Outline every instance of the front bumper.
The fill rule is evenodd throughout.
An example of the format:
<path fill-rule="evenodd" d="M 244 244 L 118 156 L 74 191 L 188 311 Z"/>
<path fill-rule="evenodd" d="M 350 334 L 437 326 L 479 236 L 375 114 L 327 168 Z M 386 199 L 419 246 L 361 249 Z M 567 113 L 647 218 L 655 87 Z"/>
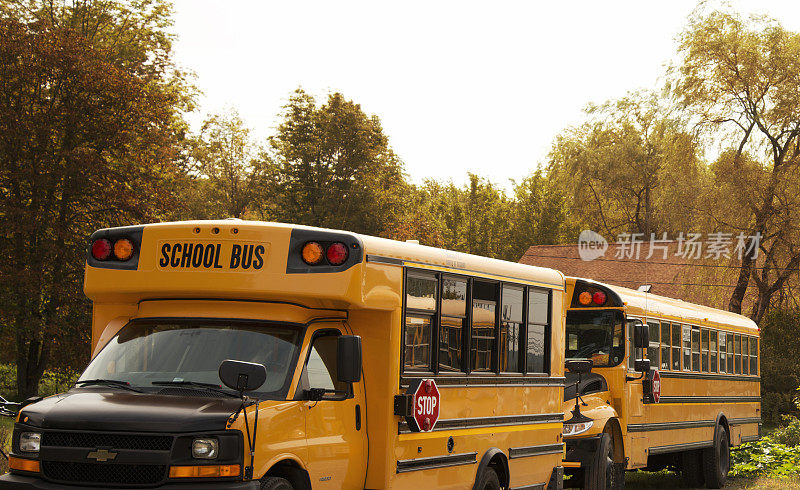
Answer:
<path fill-rule="evenodd" d="M 20 490 L 27 489 L 56 490 L 75 490 L 79 488 L 90 488 L 92 487 L 65 485 L 48 482 L 40 478 L 18 475 L 5 474 L 0 477 L 0 490 Z M 184 483 L 169 483 L 156 487 L 146 487 L 149 488 L 156 488 L 168 490 L 191 490 L 195 489 L 202 490 L 258 490 L 260 486 L 259 481 L 238 482 L 234 481 L 220 482 L 211 482 L 205 483 L 196 481 Z M 114 488 L 112 487 L 101 487 L 104 488 Z"/>
<path fill-rule="evenodd" d="M 570 439 L 565 438 L 564 442 L 566 446 L 566 452 L 565 461 L 572 462 L 577 462 L 581 464 L 581 467 L 589 467 L 592 463 L 599 445 L 602 433 L 594 436 Z"/>

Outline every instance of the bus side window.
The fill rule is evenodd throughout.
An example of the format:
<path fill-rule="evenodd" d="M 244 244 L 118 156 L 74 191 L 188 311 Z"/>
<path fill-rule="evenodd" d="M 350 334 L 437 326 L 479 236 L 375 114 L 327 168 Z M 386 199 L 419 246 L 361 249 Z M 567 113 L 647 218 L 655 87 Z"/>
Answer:
<path fill-rule="evenodd" d="M 647 353 L 647 357 L 650 361 L 652 368 L 656 369 L 660 366 L 659 359 L 659 341 L 660 337 L 659 332 L 659 326 L 658 322 L 648 321 L 649 337 L 649 345 Z"/>
<path fill-rule="evenodd" d="M 683 371 L 691 371 L 691 326 L 687 325 L 682 326 L 683 338 Z"/>
<path fill-rule="evenodd" d="M 749 343 L 750 349 L 750 371 L 749 371 L 751 375 L 758 375 L 758 337 L 751 337 Z"/>
<path fill-rule="evenodd" d="M 748 361 L 749 357 L 748 336 L 742 336 L 742 374 L 749 374 L 749 363 Z"/>
<path fill-rule="evenodd" d="M 409 274 L 406 279 L 406 306 L 404 337 L 404 370 L 427 371 L 431 370 L 432 351 L 431 346 L 433 324 L 437 309 L 437 291 L 438 281 L 434 275 Z"/>
<path fill-rule="evenodd" d="M 717 372 L 718 368 L 717 360 L 718 358 L 717 331 L 711 330 L 709 336 L 709 352 L 710 356 L 709 365 L 709 371 L 715 373 Z"/>
<path fill-rule="evenodd" d="M 672 332 L 671 342 L 672 350 L 672 370 L 677 371 L 681 371 L 681 325 L 677 324 L 671 324 Z"/>
<path fill-rule="evenodd" d="M 550 295 L 549 291 L 528 287 L 528 307 L 526 339 L 526 373 L 545 373 L 549 371 L 549 347 L 551 340 L 550 335 L 549 305 Z"/>
<path fill-rule="evenodd" d="M 709 372 L 709 329 L 701 329 L 701 355 L 702 359 L 701 364 L 702 368 L 702 372 Z"/>
<path fill-rule="evenodd" d="M 734 340 L 734 345 L 735 353 L 734 357 L 735 361 L 735 374 L 742 374 L 741 364 L 742 358 L 741 352 L 742 348 L 741 335 L 735 333 Z"/>
<path fill-rule="evenodd" d="M 727 373 L 734 374 L 734 335 L 730 333 L 726 334 L 727 342 Z"/>
<path fill-rule="evenodd" d="M 719 332 L 719 372 L 723 373 L 727 372 L 727 344 L 726 339 L 727 337 L 725 332 Z"/>
<path fill-rule="evenodd" d="M 439 353 L 438 357 L 439 371 L 454 372 L 463 372 L 463 336 L 466 319 L 467 287 L 467 281 L 459 278 L 443 277 L 442 282 L 441 318 L 439 328 Z"/>
<path fill-rule="evenodd" d="M 498 302 L 498 284 L 493 282 L 473 280 L 472 299 L 472 319 L 470 361 L 470 372 L 493 372 L 496 337 L 496 309 Z"/>
<path fill-rule="evenodd" d="M 501 372 L 522 372 L 520 359 L 521 327 L 523 319 L 523 288 L 503 285 L 502 290 L 502 306 L 500 330 L 499 359 Z"/>
<path fill-rule="evenodd" d="M 692 363 L 691 370 L 697 372 L 701 371 L 700 360 L 700 330 L 696 327 L 692 327 L 691 332 L 691 341 L 692 359 Z"/>
<path fill-rule="evenodd" d="M 660 368 L 663 370 L 669 370 L 671 365 L 670 360 L 670 324 L 662 321 L 661 326 L 661 357 Z"/>

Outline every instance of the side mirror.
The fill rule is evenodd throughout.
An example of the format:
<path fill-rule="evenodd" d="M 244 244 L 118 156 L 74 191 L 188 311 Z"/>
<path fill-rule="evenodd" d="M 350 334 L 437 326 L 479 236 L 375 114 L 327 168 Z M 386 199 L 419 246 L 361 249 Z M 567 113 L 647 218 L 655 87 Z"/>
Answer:
<path fill-rule="evenodd" d="M 260 364 L 234 360 L 224 360 L 221 364 L 219 370 L 219 375 L 220 379 L 226 387 L 241 393 L 247 391 L 253 391 L 261 387 L 266 380 L 267 373 L 264 365 Z"/>
<path fill-rule="evenodd" d="M 634 363 L 634 371 L 639 372 L 646 373 L 650 371 L 651 364 L 649 359 L 636 359 Z"/>
<path fill-rule="evenodd" d="M 641 323 L 635 323 L 634 326 L 634 347 L 641 349 L 647 349 L 649 346 L 649 330 L 647 326 Z"/>
<path fill-rule="evenodd" d="M 570 360 L 566 361 L 565 365 L 568 370 L 573 373 L 582 374 L 586 374 L 591 372 L 593 365 L 593 360 Z"/>
<path fill-rule="evenodd" d="M 338 336 L 337 351 L 337 378 L 339 382 L 348 383 L 352 383 L 360 381 L 361 377 L 362 357 L 361 336 L 344 335 Z"/>

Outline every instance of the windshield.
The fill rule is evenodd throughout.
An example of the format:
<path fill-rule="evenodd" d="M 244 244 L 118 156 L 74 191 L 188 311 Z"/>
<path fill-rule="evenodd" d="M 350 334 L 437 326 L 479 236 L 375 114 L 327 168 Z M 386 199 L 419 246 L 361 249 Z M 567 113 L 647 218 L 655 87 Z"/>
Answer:
<path fill-rule="evenodd" d="M 281 399 L 285 398 L 299 351 L 302 329 L 298 327 L 224 321 L 165 321 L 151 322 L 130 322 L 115 336 L 91 362 L 79 380 L 106 379 L 128 382 L 132 386 L 143 388 L 164 388 L 153 383 L 173 382 L 178 383 L 207 383 L 225 388 L 217 374 L 222 360 L 230 359 L 263 364 L 267 370 L 267 377 L 263 386 L 256 391 L 262 398 Z"/>
<path fill-rule="evenodd" d="M 623 333 L 623 316 L 621 312 L 616 310 L 604 310 L 582 311 L 572 310 L 567 312 L 566 325 L 566 347 L 565 358 L 570 359 L 592 359 L 595 367 L 605 367 L 614 366 L 622 362 L 624 356 Z"/>

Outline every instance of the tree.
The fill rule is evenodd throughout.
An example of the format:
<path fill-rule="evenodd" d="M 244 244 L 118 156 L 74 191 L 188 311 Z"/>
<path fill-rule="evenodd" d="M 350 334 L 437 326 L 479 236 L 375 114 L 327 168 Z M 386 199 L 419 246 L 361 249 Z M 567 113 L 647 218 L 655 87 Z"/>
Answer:
<path fill-rule="evenodd" d="M 318 107 L 314 98 L 299 88 L 293 93 L 284 109 L 277 134 L 269 140 L 277 167 L 276 195 L 281 199 L 277 219 L 309 225 L 345 229 L 368 234 L 378 235 L 388 232 L 387 224 L 397 222 L 397 212 L 403 213 L 401 205 L 409 189 L 404 179 L 402 162 L 391 149 L 377 117 L 366 115 L 359 106 L 339 93 L 329 94 L 326 104 Z"/>
<path fill-rule="evenodd" d="M 231 217 L 242 218 L 249 212 L 263 218 L 265 209 L 269 207 L 270 197 L 267 191 L 274 181 L 274 167 L 265 153 L 258 156 L 248 130 L 235 110 L 224 114 L 211 115 L 204 123 L 200 133 L 193 141 L 192 157 L 195 164 L 193 170 L 198 177 L 186 191 L 203 197 L 202 216 L 194 217 L 215 218 Z"/>
<path fill-rule="evenodd" d="M 43 372 L 53 352 L 54 340 L 79 325 L 83 330 L 88 323 L 88 302 L 80 295 L 87 236 L 98 227 L 159 218 L 160 213 L 173 207 L 174 182 L 179 170 L 182 134 L 185 128 L 180 112 L 189 108 L 191 91 L 171 60 L 171 38 L 165 30 L 169 23 L 169 4 L 164 1 L 77 1 L 73 2 L 0 2 L 0 224 L 6 232 L 0 238 L 0 321 L 14 336 L 13 354 L 17 365 L 17 385 L 20 398 L 35 395 Z M 86 356 L 86 344 L 61 343 L 59 351 L 72 349 Z"/>
<path fill-rule="evenodd" d="M 760 260 L 753 254 L 744 254 L 740 262 L 736 286 L 730 297 L 729 309 L 741 314 L 743 298 L 752 280 L 758 292 L 750 316 L 757 322 L 763 317 L 774 294 L 781 289 L 800 263 L 800 240 L 796 212 L 800 187 L 797 176 L 800 162 L 800 96 L 797 89 L 800 84 L 800 35 L 784 29 L 777 21 L 764 17 L 744 19 L 732 12 L 699 10 L 691 19 L 680 39 L 681 60 L 675 72 L 674 92 L 690 111 L 705 134 L 720 142 L 724 151 L 713 167 L 716 179 L 722 184 L 715 195 L 717 206 L 712 219 L 750 236 L 760 236 Z"/>
<path fill-rule="evenodd" d="M 572 200 L 571 213 L 585 226 L 612 236 L 620 232 L 640 233 L 644 239 L 650 239 L 651 235 L 687 229 L 695 213 L 690 205 L 698 184 L 700 168 L 695 141 L 692 136 L 683 130 L 681 122 L 655 93 L 630 93 L 624 98 L 597 106 L 590 105 L 586 110 L 589 121 L 578 127 L 567 130 L 557 138 L 550 156 L 549 174 Z"/>
<path fill-rule="evenodd" d="M 510 205 L 508 249 L 505 255 L 506 260 L 518 261 L 531 245 L 541 245 L 571 242 L 580 231 L 568 214 L 568 202 L 564 193 L 544 175 L 543 171 L 538 170 L 514 186 L 514 197 Z"/>

